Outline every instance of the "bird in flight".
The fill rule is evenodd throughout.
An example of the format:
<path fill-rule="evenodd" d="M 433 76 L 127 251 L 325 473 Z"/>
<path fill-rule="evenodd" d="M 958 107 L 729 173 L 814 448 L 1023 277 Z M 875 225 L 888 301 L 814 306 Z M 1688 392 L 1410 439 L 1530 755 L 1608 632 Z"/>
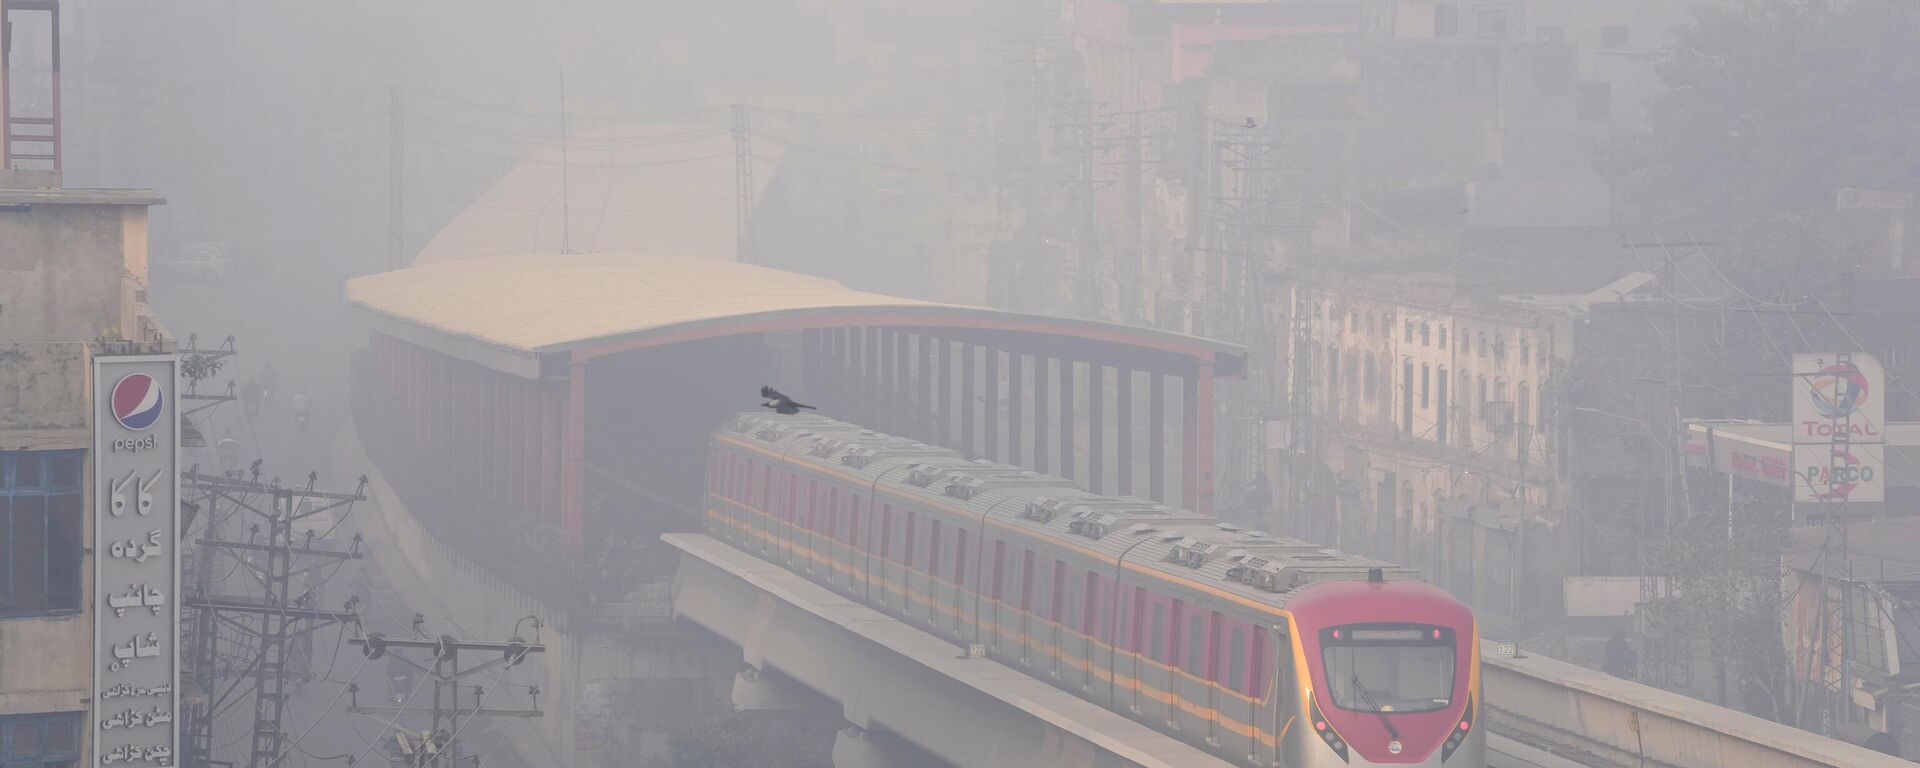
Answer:
<path fill-rule="evenodd" d="M 766 402 L 761 407 L 772 409 L 777 413 L 784 415 L 796 415 L 801 409 L 814 410 L 813 406 L 796 402 L 789 397 L 769 386 L 763 386 L 760 391 L 761 397 L 766 398 Z"/>

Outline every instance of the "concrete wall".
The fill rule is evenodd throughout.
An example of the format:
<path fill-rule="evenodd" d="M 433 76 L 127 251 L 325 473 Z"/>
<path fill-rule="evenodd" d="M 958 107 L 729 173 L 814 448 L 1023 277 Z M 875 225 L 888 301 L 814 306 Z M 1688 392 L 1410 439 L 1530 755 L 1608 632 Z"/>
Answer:
<path fill-rule="evenodd" d="M 0 211 L 0 341 L 91 340 L 112 327 L 128 333 L 121 279 L 131 267 L 145 268 L 145 210 L 144 206 L 37 204 L 24 211 Z M 128 254 L 137 247 L 137 259 Z"/>
<path fill-rule="evenodd" d="M 87 388 L 90 359 L 86 345 L 77 343 L 0 344 L 0 451 L 86 449 L 91 443 Z M 70 615 L 0 619 L 0 715 L 87 710 L 91 684 L 93 636 L 91 601 L 83 601 L 81 611 Z M 91 555 L 83 555 L 80 563 L 81 595 L 93 594 Z M 83 514 L 82 542 L 93 541 L 91 512 Z M 92 510 L 91 483 L 83 496 L 83 510 Z M 81 746 L 84 755 L 90 741 L 90 733 Z"/>

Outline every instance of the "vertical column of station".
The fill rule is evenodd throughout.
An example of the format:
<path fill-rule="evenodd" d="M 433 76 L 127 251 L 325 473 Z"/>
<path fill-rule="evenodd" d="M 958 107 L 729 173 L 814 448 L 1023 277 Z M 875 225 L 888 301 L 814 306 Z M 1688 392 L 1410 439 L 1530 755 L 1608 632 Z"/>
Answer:
<path fill-rule="evenodd" d="M 960 364 L 959 369 L 958 442 L 962 451 L 972 456 L 979 456 L 984 453 L 980 448 L 977 438 L 974 404 L 975 400 L 975 367 L 976 347 L 972 342 L 964 341 L 959 344 Z"/>
<path fill-rule="evenodd" d="M 1126 367 L 1117 365 L 1116 370 L 1116 492 L 1121 495 L 1131 495 L 1134 491 L 1132 482 L 1134 439 L 1132 429 L 1134 402 L 1132 395 L 1134 372 Z"/>
<path fill-rule="evenodd" d="M 1050 461 L 1051 389 L 1050 384 L 1051 370 L 1050 359 L 1044 355 L 1036 352 L 1033 356 L 1033 386 L 1031 390 L 1033 401 L 1033 468 L 1036 472 L 1049 473 Z"/>
<path fill-rule="evenodd" d="M 1148 369 L 1149 386 L 1148 447 L 1149 499 L 1162 502 L 1166 501 L 1165 476 L 1165 376 L 1157 371 Z"/>
<path fill-rule="evenodd" d="M 1089 356 L 1087 361 L 1088 421 L 1088 476 L 1087 487 L 1095 493 L 1104 494 L 1109 492 L 1106 486 L 1106 454 L 1104 440 L 1104 432 L 1107 415 L 1105 405 L 1105 366 L 1094 356 Z"/>
<path fill-rule="evenodd" d="M 1000 435 L 1001 413 L 1000 390 L 1001 350 L 991 346 L 983 346 L 982 356 L 984 361 L 983 384 L 983 400 L 985 407 L 982 416 L 983 446 L 981 455 L 995 461 L 1004 461 L 1005 455 L 1001 448 Z"/>

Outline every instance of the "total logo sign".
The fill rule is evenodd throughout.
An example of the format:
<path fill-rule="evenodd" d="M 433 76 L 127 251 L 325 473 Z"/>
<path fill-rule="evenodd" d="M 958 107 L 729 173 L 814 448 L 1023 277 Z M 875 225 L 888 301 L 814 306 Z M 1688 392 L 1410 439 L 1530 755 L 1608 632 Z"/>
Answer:
<path fill-rule="evenodd" d="M 114 385 L 110 393 L 110 413 L 120 426 L 139 435 L 116 439 L 111 443 L 113 452 L 133 452 L 157 447 L 157 436 L 150 431 L 166 412 L 166 391 L 152 375 L 135 372 L 121 377 Z"/>

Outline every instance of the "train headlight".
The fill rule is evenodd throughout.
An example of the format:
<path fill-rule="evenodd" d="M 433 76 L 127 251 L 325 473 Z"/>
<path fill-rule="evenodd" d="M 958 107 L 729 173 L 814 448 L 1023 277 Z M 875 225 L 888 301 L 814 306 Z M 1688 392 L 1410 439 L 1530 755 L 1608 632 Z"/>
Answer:
<path fill-rule="evenodd" d="M 1321 711 L 1316 701 L 1311 695 L 1309 699 L 1310 711 L 1310 718 L 1316 735 L 1344 762 L 1349 762 L 1348 745 L 1337 733 Z"/>
<path fill-rule="evenodd" d="M 1449 759 L 1456 749 L 1470 737 L 1473 729 L 1474 701 L 1469 696 L 1462 716 L 1443 744 L 1442 753 L 1442 761 Z"/>

